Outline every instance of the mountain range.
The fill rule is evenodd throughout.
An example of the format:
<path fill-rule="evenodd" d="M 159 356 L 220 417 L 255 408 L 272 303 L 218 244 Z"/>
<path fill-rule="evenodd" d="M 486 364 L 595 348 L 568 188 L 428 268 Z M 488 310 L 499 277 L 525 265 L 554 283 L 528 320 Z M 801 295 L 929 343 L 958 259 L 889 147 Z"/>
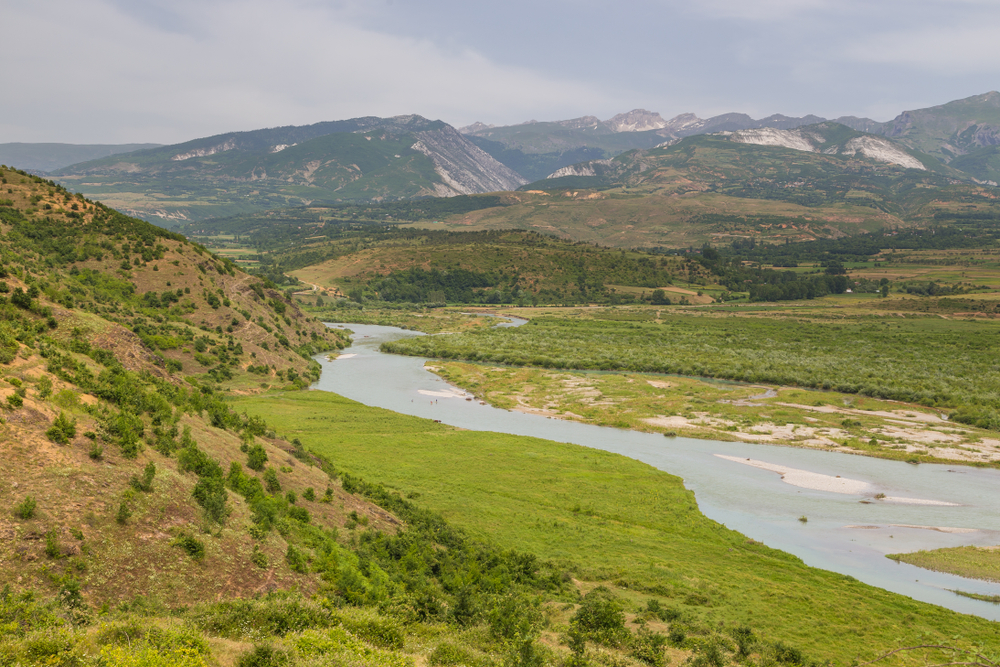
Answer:
<path fill-rule="evenodd" d="M 550 122 L 529 121 L 521 124 L 499 127 L 476 123 L 459 129 L 481 148 L 531 180 L 538 180 L 562 168 L 584 160 L 608 158 L 630 149 L 647 149 L 686 137 L 719 132 L 737 132 L 759 129 L 791 130 L 829 121 L 819 116 L 792 117 L 776 114 L 759 120 L 742 113 L 729 113 L 703 119 L 689 112 L 664 120 L 659 113 L 636 109 L 603 121 L 593 116 Z M 929 108 L 903 112 L 891 121 L 879 122 L 869 118 L 846 116 L 831 121 L 858 131 L 886 137 L 906 147 L 931 155 L 979 180 L 996 180 L 1000 172 L 1000 93 L 994 91 Z"/>
<path fill-rule="evenodd" d="M 178 144 L 121 152 L 113 147 L 76 147 L 78 156 L 99 149 L 101 157 L 65 166 L 49 173 L 62 184 L 131 214 L 171 225 L 292 206 L 382 202 L 513 190 L 548 177 L 579 176 L 598 169 L 603 162 L 633 150 L 648 151 L 700 135 L 725 133 L 729 140 L 769 148 L 779 147 L 833 153 L 937 172 L 956 179 L 994 186 L 1000 179 L 1000 93 L 991 92 L 938 106 L 905 112 L 888 122 L 850 116 L 828 121 L 817 116 L 792 117 L 776 114 L 759 120 L 738 112 L 704 119 L 688 112 L 665 120 L 659 113 L 638 109 L 603 120 L 593 116 L 499 127 L 478 123 L 458 129 L 442 121 L 411 115 L 388 118 L 368 117 L 216 135 Z M 52 145 L 21 145 L 14 157 L 24 164 L 55 164 L 75 154 L 65 149 L 56 157 Z M 824 138 L 834 125 L 856 133 L 835 147 Z M 0 146 L 0 157 L 10 154 L 11 144 Z"/>
<path fill-rule="evenodd" d="M 526 179 L 488 155 L 447 124 L 412 115 L 389 118 L 366 117 L 314 124 L 229 133 L 85 162 L 56 171 L 53 175 L 60 181 L 131 214 L 171 222 L 189 221 L 249 211 L 323 202 L 380 201 L 512 190 L 526 183 Z"/>

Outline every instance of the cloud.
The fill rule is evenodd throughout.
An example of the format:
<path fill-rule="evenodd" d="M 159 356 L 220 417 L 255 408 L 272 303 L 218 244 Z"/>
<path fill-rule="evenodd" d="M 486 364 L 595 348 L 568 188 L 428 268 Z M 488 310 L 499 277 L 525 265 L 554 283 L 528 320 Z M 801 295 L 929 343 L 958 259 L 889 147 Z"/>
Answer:
<path fill-rule="evenodd" d="M 735 19 L 764 22 L 793 20 L 804 14 L 813 14 L 817 12 L 842 7 L 844 3 L 835 3 L 830 0 L 703 0 L 697 3 L 676 3 L 678 9 L 685 9 L 711 19 Z"/>
<path fill-rule="evenodd" d="M 0 124 L 0 141 L 179 141 L 214 132 L 320 121 L 364 115 L 419 114 L 467 123 L 484 115 L 512 120 L 547 113 L 556 115 L 576 104 L 605 106 L 605 95 L 588 83 L 551 78 L 532 69 L 503 65 L 468 47 L 443 48 L 425 39 L 387 34 L 360 27 L 350 20 L 355 10 L 308 2 L 238 2 L 192 3 L 182 1 L 171 5 L 171 19 L 165 25 L 155 8 L 125 11 L 110 2 L 63 2 L 59 21 L 52 21 L 52 4 L 20 3 L 9 18 L 20 27 L 3 35 L 8 52 L 29 56 L 26 67 L 0 67 L 0 85 L 11 94 Z"/>
<path fill-rule="evenodd" d="M 373 115 L 418 114 L 460 125 L 477 120 L 499 124 L 594 115 L 604 118 L 640 106 L 668 116 L 691 111 L 703 116 L 724 112 L 836 115 L 874 113 L 884 119 L 916 104 L 935 104 L 996 88 L 1000 46 L 1000 6 L 993 0 L 728 0 L 634 0 L 611 9 L 599 0 L 510 0 L 502 6 L 454 0 L 96 0 L 48 0 L 44 3 L 6 3 L 0 33 L 5 48 L 0 64 L 0 141 L 175 142 L 227 131 Z"/>
<path fill-rule="evenodd" d="M 865 36 L 846 47 L 845 56 L 850 59 L 861 62 L 904 66 L 942 74 L 961 72 L 964 76 L 973 73 L 995 73 L 1000 56 L 1000 17 L 995 17 L 978 25 L 944 26 L 878 33 Z"/>

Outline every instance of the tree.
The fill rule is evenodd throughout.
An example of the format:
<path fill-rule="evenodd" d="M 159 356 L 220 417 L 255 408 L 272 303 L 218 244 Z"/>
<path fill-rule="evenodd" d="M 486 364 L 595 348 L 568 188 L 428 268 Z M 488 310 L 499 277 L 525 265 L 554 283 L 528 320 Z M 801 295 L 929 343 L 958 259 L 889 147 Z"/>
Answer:
<path fill-rule="evenodd" d="M 657 289 L 652 292 L 651 299 L 651 303 L 655 305 L 670 305 L 671 303 L 670 299 L 666 295 L 665 291 L 661 289 Z"/>

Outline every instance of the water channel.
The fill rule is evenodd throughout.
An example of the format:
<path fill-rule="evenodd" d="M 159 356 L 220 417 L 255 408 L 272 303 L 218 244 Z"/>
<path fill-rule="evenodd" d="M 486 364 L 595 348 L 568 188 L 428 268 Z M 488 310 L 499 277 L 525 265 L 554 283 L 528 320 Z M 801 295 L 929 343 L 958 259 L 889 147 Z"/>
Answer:
<path fill-rule="evenodd" d="M 383 341 L 424 334 L 391 327 L 353 324 L 341 325 L 354 331 L 353 343 L 334 362 L 318 356 L 324 372 L 314 388 L 333 392 L 360 402 L 469 429 L 531 436 L 619 453 L 681 477 L 705 515 L 756 540 L 798 556 L 809 565 L 850 575 L 866 583 L 961 612 L 1000 621 L 1000 605 L 956 595 L 953 590 L 1000 596 L 1000 585 L 926 570 L 885 558 L 885 554 L 963 545 L 1000 545 L 1000 471 L 952 465 L 916 465 L 834 452 L 767 445 L 680 438 L 615 429 L 498 409 L 465 399 L 468 395 L 444 382 L 422 367 L 427 359 L 384 354 L 377 350 Z M 804 472 L 868 484 L 862 493 L 837 493 L 804 488 L 791 484 Z M 800 471 L 783 477 L 774 471 L 742 464 L 747 458 Z M 879 493 L 912 501 L 907 503 L 874 500 Z"/>

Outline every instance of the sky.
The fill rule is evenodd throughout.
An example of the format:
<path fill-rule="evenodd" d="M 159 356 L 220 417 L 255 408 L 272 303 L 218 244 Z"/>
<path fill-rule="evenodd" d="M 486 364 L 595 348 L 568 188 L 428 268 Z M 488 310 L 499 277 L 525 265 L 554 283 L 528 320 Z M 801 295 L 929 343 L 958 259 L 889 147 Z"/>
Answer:
<path fill-rule="evenodd" d="M 499 125 L 593 115 L 603 119 L 638 107 L 658 112 L 666 119 L 689 111 L 703 118 L 736 110 L 758 118 L 772 114 L 869 117 L 885 122 L 905 110 L 931 106 L 1000 88 L 1000 2 L 989 0 L 627 0 L 616 1 L 575 0 L 232 0 L 0 0 L 0 142 L 174 143 L 225 132 L 352 118 L 416 113 L 460 127 L 476 121 Z"/>

